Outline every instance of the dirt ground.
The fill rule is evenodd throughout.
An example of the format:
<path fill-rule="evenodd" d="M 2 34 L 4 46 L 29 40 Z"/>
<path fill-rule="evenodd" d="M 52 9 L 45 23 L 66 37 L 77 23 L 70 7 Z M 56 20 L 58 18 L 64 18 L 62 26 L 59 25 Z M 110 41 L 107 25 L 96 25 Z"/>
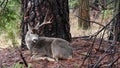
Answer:
<path fill-rule="evenodd" d="M 109 67 L 114 68 L 120 68 L 120 58 L 119 60 L 120 56 L 120 46 L 118 46 L 112 47 L 111 51 L 108 50 L 105 54 L 105 50 L 110 46 L 110 43 L 106 41 L 103 41 L 102 45 L 101 46 L 99 50 L 98 48 L 100 41 L 100 39 L 96 39 L 96 42 L 94 44 L 90 54 L 85 61 L 84 64 L 82 64 L 84 60 L 87 55 L 87 53 L 92 45 L 93 44 L 93 40 L 86 39 L 80 38 L 76 38 L 71 42 L 74 52 L 73 58 L 68 60 L 61 60 L 58 62 L 50 62 L 46 60 L 31 60 L 30 58 L 30 54 L 28 50 L 26 50 L 22 51 L 24 57 L 27 63 L 33 68 L 105 68 Z M 24 64 L 20 56 L 20 54 L 18 50 L 13 48 L 7 48 L 3 49 L 0 49 L 0 68 L 2 68 L 4 66 L 11 68 L 15 63 Z M 97 62 L 99 64 L 95 67 L 94 67 Z M 115 44 L 118 45 L 120 45 L 120 43 Z M 100 60 L 99 62 L 100 58 L 102 58 L 101 61 Z M 113 62 L 114 61 L 116 62 Z"/>

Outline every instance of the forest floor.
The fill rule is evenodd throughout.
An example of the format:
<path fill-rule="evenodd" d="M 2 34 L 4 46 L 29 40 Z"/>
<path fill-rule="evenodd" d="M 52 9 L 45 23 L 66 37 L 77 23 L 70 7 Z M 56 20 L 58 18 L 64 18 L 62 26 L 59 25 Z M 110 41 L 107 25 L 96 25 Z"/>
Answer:
<path fill-rule="evenodd" d="M 90 47 L 92 46 L 93 42 L 93 40 L 80 38 L 75 38 L 74 40 L 73 38 L 72 44 L 71 42 L 74 52 L 73 58 L 68 60 L 61 60 L 58 62 L 50 62 L 46 60 L 31 60 L 30 58 L 30 54 L 28 50 L 26 50 L 22 51 L 22 53 L 27 63 L 33 68 L 108 68 L 106 67 L 111 68 L 120 68 L 120 46 L 116 46 L 112 47 L 109 51 L 108 47 L 110 46 L 110 43 L 106 41 L 103 41 L 100 47 L 100 49 L 98 48 L 100 43 L 100 39 L 96 39 L 96 40 L 92 48 Z M 22 64 L 23 64 L 23 62 L 20 56 L 20 54 L 18 50 L 13 48 L 8 48 L 2 49 L 1 47 L 0 52 L 0 68 L 2 68 L 4 66 L 11 68 L 11 65 L 12 67 L 15 63 Z M 117 42 L 116 45 L 120 45 L 120 43 Z M 90 52 L 90 53 L 87 57 L 87 53 Z M 91 48 L 91 52 L 88 50 Z M 86 57 L 86 58 L 85 62 L 84 61 L 85 57 Z M 92 67 L 94 66 L 96 65 L 96 67 Z M 85 63 L 84 64 L 82 64 L 83 62 Z"/>

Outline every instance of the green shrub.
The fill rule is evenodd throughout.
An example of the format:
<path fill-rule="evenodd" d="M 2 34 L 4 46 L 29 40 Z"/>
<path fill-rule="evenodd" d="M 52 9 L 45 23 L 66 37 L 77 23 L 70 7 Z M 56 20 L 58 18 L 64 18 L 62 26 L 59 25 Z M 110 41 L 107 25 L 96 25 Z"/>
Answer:
<path fill-rule="evenodd" d="M 25 65 L 18 63 L 14 64 L 11 68 L 26 68 L 26 67 L 23 66 Z M 31 65 L 29 63 L 27 68 L 30 68 L 31 68 Z"/>
<path fill-rule="evenodd" d="M 73 8 L 77 6 L 78 6 L 79 2 L 78 4 L 78 0 L 69 0 L 69 8 Z"/>
<path fill-rule="evenodd" d="M 14 38 L 12 37 L 15 36 L 13 37 L 18 37 L 18 35 L 20 32 L 20 22 L 21 18 L 19 14 L 20 4 L 17 0 L 8 0 L 6 7 L 5 8 L 6 1 L 4 2 L 2 6 L 0 6 L 0 34 L 5 33 L 3 34 L 7 34 L 7 36 L 6 37 L 10 39 Z"/>

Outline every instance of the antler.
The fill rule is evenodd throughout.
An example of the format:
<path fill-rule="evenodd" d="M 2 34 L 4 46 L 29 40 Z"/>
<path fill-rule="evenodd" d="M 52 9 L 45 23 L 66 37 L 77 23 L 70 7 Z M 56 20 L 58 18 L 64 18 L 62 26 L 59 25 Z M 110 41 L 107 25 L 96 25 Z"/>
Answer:
<path fill-rule="evenodd" d="M 39 29 L 37 28 L 44 26 L 42 25 L 53 23 L 51 21 L 53 17 L 54 16 L 50 17 L 51 18 L 47 21 L 48 14 L 48 10 L 46 14 L 46 15 L 42 24 L 41 25 L 38 21 L 38 23 L 35 27 L 35 29 Z"/>

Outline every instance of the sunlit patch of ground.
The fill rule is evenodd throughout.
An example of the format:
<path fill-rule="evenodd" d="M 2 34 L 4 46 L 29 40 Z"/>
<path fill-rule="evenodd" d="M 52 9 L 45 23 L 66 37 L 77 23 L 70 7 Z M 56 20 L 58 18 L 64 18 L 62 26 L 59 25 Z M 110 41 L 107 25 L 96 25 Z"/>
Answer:
<path fill-rule="evenodd" d="M 12 40 L 6 36 L 8 35 L 6 34 L 1 34 L 0 37 L 0 48 L 2 48 L 13 47 L 12 42 Z M 21 41 L 20 43 L 20 38 L 18 37 L 16 37 L 17 45 L 20 45 Z"/>

